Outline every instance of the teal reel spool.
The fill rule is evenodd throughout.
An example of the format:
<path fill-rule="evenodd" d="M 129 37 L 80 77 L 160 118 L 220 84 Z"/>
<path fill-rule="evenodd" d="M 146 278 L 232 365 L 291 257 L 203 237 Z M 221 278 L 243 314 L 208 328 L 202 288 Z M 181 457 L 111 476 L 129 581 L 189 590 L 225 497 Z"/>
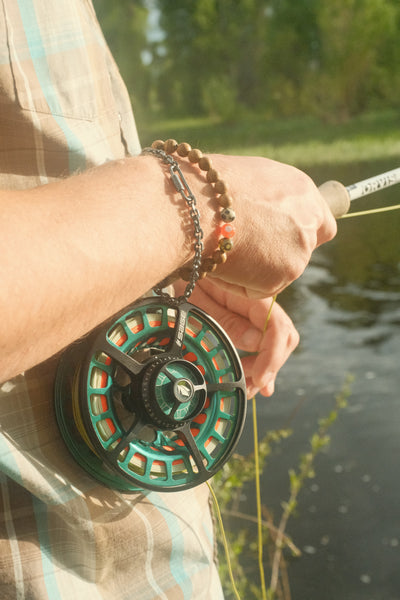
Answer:
<path fill-rule="evenodd" d="M 188 302 L 150 298 L 138 302 L 86 339 L 69 347 L 61 359 L 56 379 L 55 400 L 56 415 L 59 427 L 67 446 L 78 463 L 95 478 L 109 487 L 123 491 L 137 491 L 141 490 L 176 491 L 191 488 L 211 478 L 222 466 L 232 453 L 242 431 L 246 410 L 246 389 L 243 371 L 237 352 L 223 329 L 206 313 Z"/>

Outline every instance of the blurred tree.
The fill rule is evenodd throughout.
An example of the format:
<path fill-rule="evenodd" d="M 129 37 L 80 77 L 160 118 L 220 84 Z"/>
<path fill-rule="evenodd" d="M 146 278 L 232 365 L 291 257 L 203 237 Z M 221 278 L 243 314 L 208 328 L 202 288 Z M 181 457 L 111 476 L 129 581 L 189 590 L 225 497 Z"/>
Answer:
<path fill-rule="evenodd" d="M 358 114 L 370 106 L 374 98 L 386 96 L 382 86 L 384 78 L 390 78 L 395 66 L 389 58 L 393 48 L 398 45 L 396 25 L 396 14 L 398 10 L 392 2 L 383 0 L 332 0 L 321 4 L 317 16 L 321 45 L 318 72 L 313 85 L 308 81 L 309 104 L 319 113 L 328 118 L 332 115 L 336 117 L 346 118 Z M 386 55 L 387 62 L 382 61 L 382 55 Z"/>
<path fill-rule="evenodd" d="M 314 72 L 319 62 L 319 55 L 321 46 L 320 33 L 317 21 L 317 17 L 320 4 L 319 0 L 272 0 L 266 40 L 268 47 L 268 75 L 269 87 L 266 102 L 274 115 L 288 115 L 301 113 L 308 110 L 303 103 L 303 94 L 304 84 L 310 73 Z"/>
<path fill-rule="evenodd" d="M 397 41 L 400 25 L 400 2 L 395 0 L 239 0 L 143 0 L 94 0 L 96 10 L 108 41 L 132 96 L 135 110 L 145 108 L 148 116 L 158 111 L 173 116 L 205 114 L 227 120 L 235 119 L 242 110 L 261 111 L 271 116 L 315 114 L 324 119 L 341 120 L 360 113 L 366 109 L 399 106 L 400 78 L 400 46 Z M 149 28 L 149 14 L 155 26 Z"/>
<path fill-rule="evenodd" d="M 160 24 L 166 33 L 165 39 L 162 43 L 165 49 L 165 69 L 160 80 L 160 86 L 165 103 L 172 110 L 194 113 L 200 111 L 230 119 L 239 106 L 258 107 L 263 99 L 264 79 L 261 75 L 265 63 L 266 49 L 265 32 L 269 0 L 203 0 L 199 2 L 189 2 L 185 0 L 158 0 L 157 4 L 161 14 Z"/>
<path fill-rule="evenodd" d="M 299 0 L 295 3 L 288 0 L 274 0 L 270 22 L 269 42 L 270 64 L 275 66 L 272 70 L 270 99 L 274 111 L 281 114 L 312 113 L 329 120 L 342 120 L 360 113 L 374 105 L 392 105 L 397 96 L 387 84 L 398 79 L 398 57 L 399 3 L 392 0 L 332 0 L 321 2 L 317 0 Z"/>
<path fill-rule="evenodd" d="M 146 0 L 115 0 L 111 2 L 107 0 L 92 0 L 103 31 L 108 43 L 130 93 L 134 107 L 136 111 L 147 105 L 150 93 L 150 73 L 143 60 L 143 54 L 148 47 L 147 32 L 148 9 Z"/>

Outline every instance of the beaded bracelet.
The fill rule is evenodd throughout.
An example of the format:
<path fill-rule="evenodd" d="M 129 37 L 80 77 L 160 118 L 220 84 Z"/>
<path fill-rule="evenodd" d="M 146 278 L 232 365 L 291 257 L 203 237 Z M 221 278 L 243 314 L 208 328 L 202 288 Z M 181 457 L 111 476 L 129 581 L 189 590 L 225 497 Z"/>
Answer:
<path fill-rule="evenodd" d="M 151 147 L 156 150 L 160 150 L 169 155 L 176 153 L 183 158 L 187 157 L 191 164 L 198 164 L 199 168 L 206 173 L 206 179 L 209 184 L 213 186 L 216 196 L 217 202 L 221 210 L 219 214 L 222 224 L 217 228 L 218 242 L 218 247 L 211 257 L 202 258 L 199 271 L 199 279 L 205 276 L 209 273 L 215 271 L 218 265 L 224 263 L 227 258 L 227 254 L 233 247 L 233 237 L 235 233 L 235 229 L 232 223 L 235 218 L 235 213 L 232 207 L 232 198 L 228 191 L 227 184 L 220 177 L 218 172 L 213 168 L 211 160 L 198 149 L 192 149 L 188 143 L 182 143 L 178 144 L 177 140 L 169 139 L 165 141 L 157 140 L 153 142 Z M 179 278 L 181 278 L 187 281 L 192 272 L 192 267 L 182 267 L 176 271 L 168 278 L 171 282 Z"/>

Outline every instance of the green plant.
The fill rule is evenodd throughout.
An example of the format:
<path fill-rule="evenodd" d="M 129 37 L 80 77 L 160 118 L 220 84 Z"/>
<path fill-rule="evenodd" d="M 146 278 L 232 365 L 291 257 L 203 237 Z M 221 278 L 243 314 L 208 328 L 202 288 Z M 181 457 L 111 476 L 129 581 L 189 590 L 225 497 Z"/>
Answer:
<path fill-rule="evenodd" d="M 292 434 L 290 430 L 268 431 L 261 441 L 257 444 L 257 433 L 255 429 L 256 450 L 246 456 L 236 454 L 213 479 L 213 489 L 218 500 L 219 510 L 225 517 L 234 517 L 245 523 L 257 523 L 259 531 L 258 544 L 251 540 L 247 529 L 243 527 L 234 533 L 230 532 L 226 535 L 228 542 L 228 550 L 224 548 L 223 539 L 225 532 L 221 530 L 218 539 L 220 547 L 220 575 L 227 600 L 239 597 L 246 600 L 290 600 L 290 587 L 284 550 L 297 557 L 302 554 L 286 532 L 288 521 L 298 507 L 298 497 L 307 480 L 315 476 L 314 462 L 317 456 L 330 442 L 329 431 L 337 419 L 340 410 L 346 406 L 351 390 L 352 376 L 348 375 L 334 401 L 334 406 L 327 416 L 319 420 L 317 429 L 310 439 L 308 451 L 300 456 L 297 468 L 289 470 L 289 490 L 288 499 L 282 502 L 282 511 L 279 519 L 275 525 L 269 509 L 260 503 L 261 510 L 256 517 L 238 511 L 240 495 L 244 484 L 258 479 L 265 468 L 267 460 L 275 445 L 280 443 Z M 245 547 L 248 561 L 250 556 L 259 558 L 261 584 L 255 584 L 247 575 L 243 560 Z M 268 561 L 261 561 L 263 547 L 267 550 Z M 269 577 L 268 588 L 263 582 Z"/>

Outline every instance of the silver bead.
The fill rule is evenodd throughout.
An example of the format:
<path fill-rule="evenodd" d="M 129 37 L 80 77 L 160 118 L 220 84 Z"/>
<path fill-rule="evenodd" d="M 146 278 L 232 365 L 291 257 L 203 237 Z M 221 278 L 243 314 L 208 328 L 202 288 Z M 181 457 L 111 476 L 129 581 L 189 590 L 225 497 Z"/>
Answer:
<path fill-rule="evenodd" d="M 223 221 L 228 223 L 233 221 L 235 218 L 235 212 L 230 208 L 226 208 L 222 210 L 220 214 L 221 218 Z"/>

